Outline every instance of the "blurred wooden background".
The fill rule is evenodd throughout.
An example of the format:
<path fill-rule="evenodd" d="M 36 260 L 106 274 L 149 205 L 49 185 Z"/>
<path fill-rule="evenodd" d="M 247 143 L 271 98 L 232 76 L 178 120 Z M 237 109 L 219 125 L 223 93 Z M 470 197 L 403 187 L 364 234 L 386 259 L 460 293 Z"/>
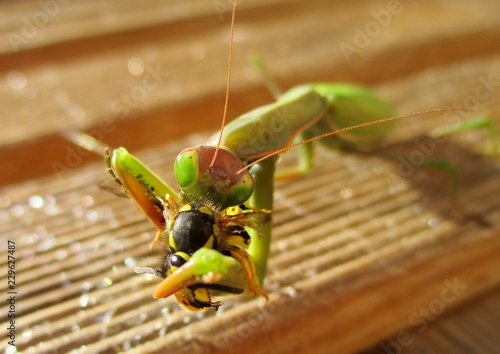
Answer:
<path fill-rule="evenodd" d="M 276 192 L 275 233 L 266 288 L 272 299 L 231 299 L 218 313 L 189 314 L 178 308 L 174 299 L 154 300 L 150 297 L 156 282 L 133 272 L 134 266 L 152 266 L 156 260 L 147 247 L 154 232 L 132 203 L 99 189 L 99 184 L 108 179 L 103 162 L 62 139 L 60 133 L 69 127 L 83 130 L 112 146 L 126 146 L 171 182 L 173 161 L 180 149 L 203 142 L 220 124 L 224 101 L 231 1 L 227 0 L 73 1 L 6 1 L 0 4 L 0 164 L 0 222 L 2 265 L 0 288 L 7 293 L 7 238 L 17 244 L 17 352 L 28 353 L 212 353 L 364 352 L 369 353 L 499 353 L 500 283 L 500 195 L 498 158 L 475 153 L 487 137 L 485 132 L 465 133 L 442 142 L 413 139 L 432 128 L 464 120 L 473 115 L 487 115 L 500 127 L 499 103 L 500 71 L 499 1 L 423 1 L 241 0 L 237 10 L 230 118 L 273 100 L 247 59 L 252 53 L 261 53 L 282 88 L 313 81 L 348 81 L 366 84 L 394 103 L 401 114 L 443 107 L 474 110 L 413 118 L 403 121 L 387 142 L 400 157 L 425 152 L 430 145 L 440 157 L 448 158 L 460 167 L 462 208 L 482 219 L 464 218 L 450 202 L 447 175 L 375 156 L 344 155 L 319 149 L 314 174 L 303 179 L 279 184 Z M 4 336 L 0 348 L 15 354 Z M 8 306 L 0 306 L 3 329 Z M 282 164 L 292 163 L 290 155 Z"/>

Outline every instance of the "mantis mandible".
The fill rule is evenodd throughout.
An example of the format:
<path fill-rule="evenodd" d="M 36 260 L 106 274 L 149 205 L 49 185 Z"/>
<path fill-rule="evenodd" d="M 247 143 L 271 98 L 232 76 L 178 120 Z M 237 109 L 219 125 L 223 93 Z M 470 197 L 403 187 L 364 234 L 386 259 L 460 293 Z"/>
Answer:
<path fill-rule="evenodd" d="M 262 287 L 271 239 L 274 177 L 277 155 L 296 146 L 300 148 L 298 173 L 307 173 L 312 167 L 311 141 L 318 140 L 330 147 L 360 145 L 366 149 L 379 142 L 392 128 L 394 121 L 404 117 L 396 117 L 391 105 L 368 89 L 355 85 L 322 83 L 297 86 L 279 95 L 275 102 L 255 109 L 225 125 L 230 78 L 236 0 L 233 6 L 226 101 L 221 131 L 205 144 L 186 149 L 179 153 L 174 164 L 174 171 L 180 190 L 171 187 L 140 161 L 121 147 L 110 151 L 106 149 L 105 158 L 109 172 L 158 230 L 150 249 L 160 246 L 164 256 L 159 268 L 139 268 L 136 272 L 152 274 L 162 279 L 152 297 L 161 298 L 175 295 L 180 304 L 191 311 L 221 306 L 221 301 L 214 301 L 211 297 L 248 292 L 268 298 Z"/>

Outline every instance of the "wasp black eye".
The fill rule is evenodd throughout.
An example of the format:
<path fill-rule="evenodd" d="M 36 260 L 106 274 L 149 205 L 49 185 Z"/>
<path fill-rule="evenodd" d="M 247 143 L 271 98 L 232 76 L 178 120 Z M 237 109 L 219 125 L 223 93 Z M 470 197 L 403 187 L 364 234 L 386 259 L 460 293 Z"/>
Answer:
<path fill-rule="evenodd" d="M 178 255 L 174 254 L 170 257 L 170 266 L 175 267 L 180 267 L 187 262 L 186 261 L 183 257 L 182 257 Z"/>

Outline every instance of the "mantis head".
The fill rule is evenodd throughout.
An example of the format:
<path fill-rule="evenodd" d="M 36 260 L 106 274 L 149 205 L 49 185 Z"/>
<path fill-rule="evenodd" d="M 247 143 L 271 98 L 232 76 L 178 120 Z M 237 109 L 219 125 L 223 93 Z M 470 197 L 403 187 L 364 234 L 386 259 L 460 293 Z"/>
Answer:
<path fill-rule="evenodd" d="M 220 203 L 223 207 L 236 206 L 242 204 L 248 200 L 253 193 L 254 185 L 253 179 L 248 170 L 241 172 L 239 171 L 245 167 L 245 163 L 232 153 L 223 149 L 219 149 L 217 157 L 211 165 L 210 163 L 217 149 L 216 147 L 204 145 L 200 145 L 184 150 L 177 156 L 174 167 L 174 173 L 184 195 L 192 196 L 203 195 L 216 202 Z"/>

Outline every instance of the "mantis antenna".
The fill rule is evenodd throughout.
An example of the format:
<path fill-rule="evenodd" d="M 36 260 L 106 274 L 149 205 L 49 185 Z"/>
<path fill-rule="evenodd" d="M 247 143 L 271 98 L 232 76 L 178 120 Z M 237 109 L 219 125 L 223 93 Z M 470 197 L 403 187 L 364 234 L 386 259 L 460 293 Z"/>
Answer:
<path fill-rule="evenodd" d="M 215 152 L 211 162 L 208 168 L 212 168 L 216 160 L 219 151 L 223 133 L 223 130 L 225 126 L 227 117 L 227 113 L 230 87 L 232 66 L 232 57 L 233 47 L 234 29 L 235 19 L 237 0 L 234 0 L 233 3 L 231 23 L 230 39 L 229 46 L 229 51 L 228 68 L 226 90 L 225 101 L 223 114 L 221 127 L 219 136 Z"/>
<path fill-rule="evenodd" d="M 342 133 L 361 128 L 369 126 L 393 121 L 415 116 L 439 112 L 448 111 L 455 111 L 458 109 L 452 108 L 440 108 L 438 109 L 412 113 L 405 115 L 393 117 L 382 119 L 376 121 L 368 122 L 344 128 L 328 132 L 302 141 L 285 147 L 277 150 L 250 163 L 235 173 L 235 175 L 239 174 L 249 169 L 253 166 L 261 162 L 266 159 L 271 157 L 285 152 L 289 150 L 304 144 L 330 136 Z"/>

